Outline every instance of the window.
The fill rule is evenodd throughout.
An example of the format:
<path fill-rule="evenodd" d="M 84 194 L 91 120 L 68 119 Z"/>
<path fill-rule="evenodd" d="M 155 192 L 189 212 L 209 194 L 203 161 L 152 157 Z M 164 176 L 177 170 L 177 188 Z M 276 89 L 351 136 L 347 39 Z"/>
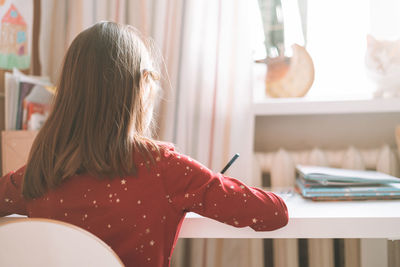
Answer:
<path fill-rule="evenodd" d="M 312 57 L 315 69 L 315 80 L 306 97 L 320 99 L 334 98 L 339 99 L 363 99 L 371 97 L 376 87 L 375 83 L 367 76 L 365 65 L 365 56 L 367 44 L 367 34 L 371 34 L 378 39 L 393 40 L 400 39 L 400 0 L 353 0 L 349 1 L 345 0 L 326 1 L 314 0 L 259 0 L 260 7 L 264 4 L 264 14 L 267 9 L 270 26 L 269 33 L 264 34 L 269 39 L 264 41 L 267 46 L 274 44 L 283 36 L 285 40 L 294 40 L 301 44 L 305 44 L 307 50 Z M 267 55 L 273 55 L 276 51 L 264 48 L 264 53 L 258 48 L 256 54 L 258 58 Z M 284 29 L 284 35 L 279 30 L 281 17 L 283 17 Z M 263 34 L 259 39 L 264 39 L 263 29 L 257 31 Z M 291 10 L 284 6 L 290 5 Z M 264 15 L 264 30 L 266 19 Z M 291 44 L 284 44 L 285 48 Z M 301 24 L 302 27 L 294 27 Z"/>

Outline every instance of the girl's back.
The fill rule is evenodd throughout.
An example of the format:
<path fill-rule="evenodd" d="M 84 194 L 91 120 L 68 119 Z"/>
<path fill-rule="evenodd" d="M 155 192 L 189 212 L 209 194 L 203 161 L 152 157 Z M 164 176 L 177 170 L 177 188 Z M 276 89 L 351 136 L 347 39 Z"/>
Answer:
<path fill-rule="evenodd" d="M 41 197 L 30 201 L 25 201 L 20 194 L 24 168 L 19 170 L 0 179 L 0 194 L 8 201 L 0 202 L 0 216 L 15 213 L 23 214 L 33 217 L 56 219 L 74 224 L 95 234 L 114 249 L 126 266 L 169 266 L 170 260 L 183 218 L 186 212 L 191 211 L 237 227 L 249 226 L 257 231 L 274 230 L 287 224 L 288 214 L 284 202 L 276 195 L 256 188 L 248 187 L 236 179 L 213 173 L 195 160 L 174 151 L 172 147 L 163 146 L 160 157 L 155 157 L 157 163 L 149 168 L 143 160 L 137 155 L 138 174 L 134 177 L 116 177 L 112 179 L 102 179 L 84 174 L 71 177 L 55 190 L 49 191 Z"/>

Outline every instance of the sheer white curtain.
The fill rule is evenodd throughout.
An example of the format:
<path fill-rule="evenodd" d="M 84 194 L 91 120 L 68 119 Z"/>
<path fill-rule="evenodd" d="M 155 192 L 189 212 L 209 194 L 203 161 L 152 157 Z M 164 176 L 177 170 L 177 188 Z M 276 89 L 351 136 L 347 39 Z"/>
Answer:
<path fill-rule="evenodd" d="M 170 119 L 165 120 L 162 134 L 166 139 L 174 142 L 180 150 L 199 160 L 215 171 L 219 171 L 234 153 L 238 152 L 242 154 L 241 159 L 230 170 L 229 174 L 250 183 L 250 165 L 251 130 L 251 80 L 253 25 L 252 17 L 256 6 L 256 2 L 239 0 L 233 1 L 184 1 L 182 15 L 180 53 L 176 83 L 170 98 L 166 98 L 165 112 L 164 116 Z M 260 240 L 224 240 L 198 239 L 186 243 L 190 257 L 183 262 L 191 266 L 261 266 L 263 258 L 262 249 L 262 244 Z M 179 258 L 175 258 L 178 264 Z M 178 245 L 183 247 L 182 243 Z"/>
<path fill-rule="evenodd" d="M 191 0 L 114 0 L 72 0 L 68 1 L 42 0 L 42 18 L 40 44 L 43 75 L 49 75 L 53 81 L 56 81 L 64 54 L 72 39 L 83 29 L 100 20 L 109 20 L 133 25 L 144 34 L 154 39 L 155 43 L 164 59 L 163 65 L 169 74 L 163 73 L 163 94 L 157 110 L 159 139 L 174 142 L 179 150 L 197 159 L 215 171 L 219 171 L 234 153 L 241 153 L 241 159 L 231 167 L 228 174 L 251 184 L 251 128 L 251 80 L 253 25 L 254 10 L 257 6 L 256 0 L 207 0 L 203 1 Z M 262 244 L 260 240 L 180 240 L 173 258 L 173 266 L 263 266 Z"/>

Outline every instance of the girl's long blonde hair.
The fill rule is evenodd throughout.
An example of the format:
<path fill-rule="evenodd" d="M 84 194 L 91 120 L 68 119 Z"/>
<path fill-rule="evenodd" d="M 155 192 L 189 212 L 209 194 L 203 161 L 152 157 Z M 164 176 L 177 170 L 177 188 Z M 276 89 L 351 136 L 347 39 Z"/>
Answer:
<path fill-rule="evenodd" d="M 80 33 L 73 41 L 67 52 L 58 85 L 52 111 L 33 143 L 26 168 L 22 192 L 26 199 L 40 197 L 49 189 L 59 186 L 66 178 L 79 173 L 87 173 L 102 177 L 110 177 L 132 175 L 136 175 L 136 168 L 133 162 L 133 151 L 140 151 L 144 157 L 152 159 L 150 150 L 158 150 L 156 143 L 149 138 L 149 131 L 153 104 L 157 86 L 156 81 L 158 77 L 149 53 L 149 47 L 134 28 L 110 22 L 100 22 Z"/>

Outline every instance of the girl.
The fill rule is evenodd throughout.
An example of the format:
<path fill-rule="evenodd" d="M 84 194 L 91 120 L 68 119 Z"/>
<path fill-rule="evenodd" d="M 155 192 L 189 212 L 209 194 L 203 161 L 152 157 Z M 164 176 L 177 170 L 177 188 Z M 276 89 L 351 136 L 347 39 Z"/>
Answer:
<path fill-rule="evenodd" d="M 269 231 L 285 226 L 288 221 L 287 209 L 282 199 L 272 193 L 248 186 L 235 179 L 211 171 L 198 162 L 174 150 L 172 145 L 154 141 L 149 136 L 152 108 L 157 89 L 158 76 L 145 43 L 132 27 L 109 22 L 101 22 L 80 33 L 72 43 L 66 55 L 52 112 L 33 143 L 27 165 L 15 172 L 0 178 L 0 216 L 16 213 L 33 217 L 50 218 L 74 224 L 95 234 L 114 249 L 126 266 L 169 266 L 172 252 L 185 214 L 190 211 L 238 227 L 249 226 L 257 231 Z"/>

